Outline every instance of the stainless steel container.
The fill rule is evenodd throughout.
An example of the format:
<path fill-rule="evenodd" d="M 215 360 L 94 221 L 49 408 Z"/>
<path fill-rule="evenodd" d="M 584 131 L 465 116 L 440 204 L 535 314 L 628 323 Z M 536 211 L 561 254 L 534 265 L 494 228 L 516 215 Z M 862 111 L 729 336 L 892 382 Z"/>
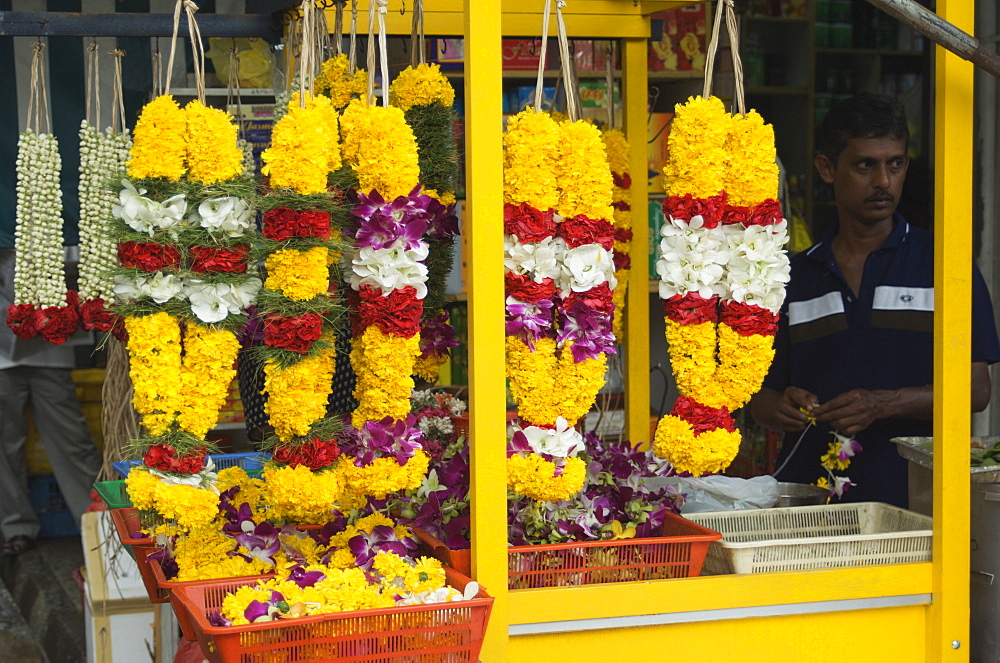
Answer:
<path fill-rule="evenodd" d="M 773 506 L 780 507 L 822 505 L 827 503 L 829 496 L 829 490 L 812 485 L 787 482 L 778 482 L 779 494 L 778 502 Z"/>

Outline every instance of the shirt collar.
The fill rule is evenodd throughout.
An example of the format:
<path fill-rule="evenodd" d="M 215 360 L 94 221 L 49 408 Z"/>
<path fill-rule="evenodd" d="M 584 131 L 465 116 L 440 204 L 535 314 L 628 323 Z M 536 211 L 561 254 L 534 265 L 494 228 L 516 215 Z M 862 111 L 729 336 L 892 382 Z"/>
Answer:
<path fill-rule="evenodd" d="M 824 231 L 819 242 L 806 251 L 806 255 L 818 262 L 825 263 L 832 258 L 832 242 L 839 231 L 839 223 L 835 223 Z M 908 240 L 910 229 L 910 225 L 899 213 L 893 213 L 893 229 L 890 235 L 879 250 L 884 250 L 896 248 Z"/>

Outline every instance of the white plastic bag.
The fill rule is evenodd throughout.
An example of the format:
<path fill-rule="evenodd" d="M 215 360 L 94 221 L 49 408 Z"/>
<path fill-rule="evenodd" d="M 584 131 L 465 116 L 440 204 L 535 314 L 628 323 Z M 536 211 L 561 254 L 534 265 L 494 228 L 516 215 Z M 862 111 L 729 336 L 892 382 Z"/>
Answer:
<path fill-rule="evenodd" d="M 681 509 L 681 513 L 694 513 L 710 511 L 755 509 L 773 507 L 778 502 L 780 494 L 777 480 L 772 476 L 760 476 L 749 479 L 713 475 L 701 478 L 687 477 L 671 477 L 666 480 L 675 484 L 681 492 L 686 494 L 686 500 Z"/>

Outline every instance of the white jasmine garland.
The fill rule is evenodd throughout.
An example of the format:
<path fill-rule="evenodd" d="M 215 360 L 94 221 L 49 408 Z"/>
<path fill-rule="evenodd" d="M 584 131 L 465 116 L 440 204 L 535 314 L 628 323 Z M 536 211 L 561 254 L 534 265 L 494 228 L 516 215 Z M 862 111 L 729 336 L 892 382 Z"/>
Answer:
<path fill-rule="evenodd" d="M 66 306 L 66 284 L 63 259 L 62 206 L 60 183 L 61 160 L 56 137 L 28 130 L 20 134 L 16 164 L 15 248 L 16 252 L 14 304 L 29 304 L 39 307 Z"/>
<path fill-rule="evenodd" d="M 428 271 L 424 263 L 428 254 L 428 244 L 420 240 L 413 249 L 405 250 L 403 240 L 398 240 L 388 248 L 377 249 L 370 247 L 363 247 L 355 252 L 352 262 L 352 273 L 350 277 L 350 284 L 354 290 L 359 290 L 363 284 L 380 289 L 385 296 L 395 290 L 411 286 L 415 287 L 417 299 L 424 299 L 427 294 L 426 282 Z"/>

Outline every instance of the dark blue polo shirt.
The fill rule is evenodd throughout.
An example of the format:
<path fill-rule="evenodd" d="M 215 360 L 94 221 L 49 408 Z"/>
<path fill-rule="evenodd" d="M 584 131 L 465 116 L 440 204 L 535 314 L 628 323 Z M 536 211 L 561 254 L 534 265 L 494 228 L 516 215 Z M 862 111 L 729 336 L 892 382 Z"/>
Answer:
<path fill-rule="evenodd" d="M 933 384 L 933 277 L 934 251 L 932 234 L 911 226 L 900 216 L 895 214 L 893 231 L 881 248 L 871 253 L 866 260 L 859 295 L 854 296 L 832 254 L 831 245 L 839 226 L 829 228 L 818 244 L 791 259 L 791 277 L 775 343 L 776 357 L 763 386 L 780 391 L 791 385 L 813 392 L 821 404 L 851 389 L 887 390 Z M 889 440 L 895 436 L 932 436 L 932 422 L 911 419 L 883 419 L 856 435 L 863 448 L 844 473 L 856 484 L 846 491 L 844 501 L 881 501 L 907 507 L 907 463 Z M 1000 349 L 989 294 L 979 269 L 973 266 L 972 362 L 1000 362 Z M 811 484 L 826 474 L 819 462 L 832 438 L 830 425 L 819 422 L 811 428 L 777 479 Z M 786 433 L 776 467 L 780 467 L 799 438 L 800 433 Z"/>

